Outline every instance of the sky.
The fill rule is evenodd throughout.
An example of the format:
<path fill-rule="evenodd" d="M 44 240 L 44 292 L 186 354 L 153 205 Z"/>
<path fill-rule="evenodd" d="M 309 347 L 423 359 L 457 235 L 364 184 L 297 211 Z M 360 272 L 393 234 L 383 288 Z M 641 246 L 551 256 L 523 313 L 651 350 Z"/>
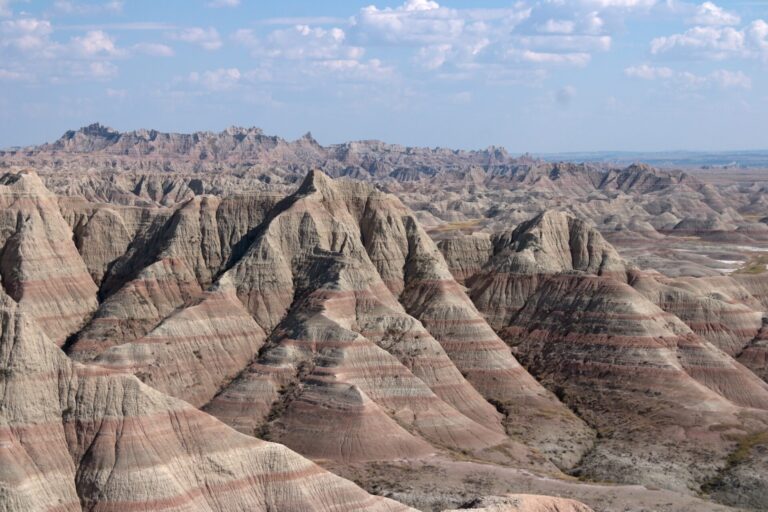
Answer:
<path fill-rule="evenodd" d="M 476 149 L 496 145 L 518 152 L 713 150 L 768 149 L 768 0 L 700 2 L 677 0 L 327 0 L 49 0 L 0 0 L 0 147 L 31 145 L 57 139 L 67 130 L 98 122 L 122 131 L 143 128 L 180 132 L 219 131 L 231 125 L 262 128 L 266 133 L 294 139 L 309 131 L 322 145 L 366 138 L 409 145 Z"/>

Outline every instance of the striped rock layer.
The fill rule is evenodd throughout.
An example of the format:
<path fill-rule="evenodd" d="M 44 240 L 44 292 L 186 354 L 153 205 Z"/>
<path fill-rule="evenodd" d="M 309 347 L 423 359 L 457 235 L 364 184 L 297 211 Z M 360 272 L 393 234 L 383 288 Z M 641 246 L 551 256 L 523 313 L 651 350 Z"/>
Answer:
<path fill-rule="evenodd" d="M 468 279 L 471 297 L 530 372 L 588 421 L 600 433 L 596 446 L 581 463 L 580 472 L 600 479 L 642 482 L 668 488 L 695 489 L 708 482 L 724 465 L 738 437 L 764 431 L 768 423 L 768 385 L 714 344 L 717 340 L 732 353 L 745 345 L 758 329 L 758 316 L 733 289 L 711 300 L 683 282 L 664 282 L 640 273 L 624 263 L 596 231 L 562 213 L 549 212 L 525 223 L 512 233 L 495 237 L 494 253 L 481 271 Z M 717 329 L 708 329 L 696 322 L 703 317 L 717 323 Z"/>
<path fill-rule="evenodd" d="M 38 322 L 53 341 L 60 345 L 83 325 L 88 316 L 97 308 L 97 289 L 72 239 L 72 233 L 59 210 L 55 196 L 49 193 L 38 176 L 30 172 L 0 175 L 0 277 L 4 291 L 18 302 L 31 317 Z"/>
<path fill-rule="evenodd" d="M 4 294 L 0 299 L 0 390 L 4 399 L 0 411 L 0 509 L 7 511 L 143 511 L 158 510 L 181 511 L 279 510 L 294 511 L 366 510 L 385 511 L 408 510 L 403 506 L 380 497 L 370 496 L 355 485 L 333 475 L 286 448 L 237 433 L 214 418 L 177 399 L 173 399 L 141 383 L 134 377 L 72 362 L 46 336 L 20 305 Z"/>
<path fill-rule="evenodd" d="M 136 215 L 136 207 L 108 206 L 110 212 L 125 213 L 130 239 L 125 253 L 112 261 L 100 279 L 102 305 L 67 348 L 71 357 L 116 370 L 130 371 L 158 389 L 204 409 L 244 433 L 279 441 L 312 458 L 342 461 L 366 461 L 424 456 L 443 450 L 465 453 L 490 461 L 554 469 L 549 460 L 561 466 L 573 465 L 591 445 L 592 431 L 522 368 L 452 277 L 437 247 L 398 200 L 361 183 L 334 181 L 320 172 L 311 172 L 295 193 L 277 202 L 273 196 L 194 197 L 170 214 Z M 112 213 L 80 212 L 84 206 L 68 202 L 70 223 L 91 225 L 91 232 L 104 231 L 96 225 Z M 94 239 L 82 238 L 81 251 L 92 255 Z M 91 272 L 100 273 L 106 258 L 96 258 Z M 556 439 L 568 439 L 568 449 L 555 448 Z"/>

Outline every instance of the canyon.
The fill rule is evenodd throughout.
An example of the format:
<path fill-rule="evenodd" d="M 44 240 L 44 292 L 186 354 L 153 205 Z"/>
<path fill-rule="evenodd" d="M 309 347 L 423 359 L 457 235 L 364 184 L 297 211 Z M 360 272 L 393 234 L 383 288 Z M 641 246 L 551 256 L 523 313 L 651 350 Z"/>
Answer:
<path fill-rule="evenodd" d="M 0 510 L 279 510 L 698 511 L 761 510 L 768 508 L 768 302 L 766 182 L 709 179 L 703 174 L 653 168 L 643 164 L 551 163 L 494 147 L 479 151 L 403 147 L 370 140 L 322 147 L 310 134 L 291 142 L 250 127 L 179 135 L 147 130 L 123 133 L 97 124 L 69 132 L 51 144 L 0 151 L 0 459 Z"/>

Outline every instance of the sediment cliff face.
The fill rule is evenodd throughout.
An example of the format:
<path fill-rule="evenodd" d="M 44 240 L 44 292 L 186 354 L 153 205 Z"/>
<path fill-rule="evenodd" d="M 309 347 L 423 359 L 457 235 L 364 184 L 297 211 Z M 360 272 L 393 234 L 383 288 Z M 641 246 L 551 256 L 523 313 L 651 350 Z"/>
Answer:
<path fill-rule="evenodd" d="M 768 407 L 768 385 L 723 351 L 737 352 L 758 333 L 761 314 L 753 309 L 757 301 L 728 278 L 721 279 L 720 288 L 730 285 L 732 296 L 705 297 L 706 281 L 684 287 L 685 281 L 671 281 L 658 274 L 645 274 L 626 263 L 595 229 L 563 213 L 548 212 L 522 224 L 512 232 L 495 236 L 493 254 L 482 269 L 467 279 L 470 296 L 527 369 L 599 432 L 595 448 L 581 461 L 579 472 L 598 478 L 623 478 L 655 485 L 696 488 L 718 475 L 740 429 L 763 431 Z M 714 330 L 700 323 L 703 318 L 713 322 Z M 730 430 L 737 418 L 743 419 L 738 430 Z M 738 339 L 737 347 L 727 342 Z"/>
<path fill-rule="evenodd" d="M 239 509 L 264 510 L 406 510 L 408 508 L 379 497 L 370 496 L 355 485 L 333 475 L 286 448 L 239 434 L 214 418 L 185 403 L 156 391 L 132 376 L 73 362 L 50 341 L 20 304 L 4 294 L 0 299 L 0 316 L 3 325 L 0 341 L 0 362 L 3 405 L 0 415 L 0 498 L 3 510 L 200 510 L 221 511 Z"/>

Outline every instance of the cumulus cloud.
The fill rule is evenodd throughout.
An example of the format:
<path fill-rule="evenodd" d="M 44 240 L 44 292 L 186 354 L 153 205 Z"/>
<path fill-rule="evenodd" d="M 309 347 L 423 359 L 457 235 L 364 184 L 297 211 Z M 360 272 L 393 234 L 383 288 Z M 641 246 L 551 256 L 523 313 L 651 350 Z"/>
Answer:
<path fill-rule="evenodd" d="M 31 18 L 4 20 L 0 25 L 0 48 L 5 50 L 5 64 L 12 66 L 14 74 L 29 80 L 44 78 L 53 82 L 60 82 L 70 78 L 101 80 L 108 80 L 118 75 L 118 68 L 111 60 L 129 56 L 130 52 L 123 48 L 118 47 L 114 38 L 102 30 L 90 30 L 81 35 L 72 36 L 68 41 L 59 42 L 52 39 L 53 27 L 50 21 Z"/>
<path fill-rule="evenodd" d="M 728 26 L 702 26 L 694 27 L 681 34 L 677 34 L 656 38 L 651 41 L 651 53 L 655 55 L 672 54 L 682 56 L 720 60 L 731 58 L 752 58 L 757 57 L 768 58 L 768 23 L 760 19 L 754 21 L 749 25 L 741 30 Z"/>
<path fill-rule="evenodd" d="M 196 45 L 206 50 L 216 50 L 222 47 L 223 43 L 217 30 L 212 27 L 206 28 L 196 27 L 193 27 L 180 30 L 170 35 L 172 39 Z"/>
<path fill-rule="evenodd" d="M 592 52 L 609 51 L 612 41 L 611 36 L 604 33 L 605 23 L 600 13 L 602 9 L 649 6 L 654 3 L 646 0 L 635 1 L 579 0 L 574 4 L 563 2 L 518 2 L 507 8 L 483 9 L 474 8 L 458 9 L 445 7 L 435 1 L 410 0 L 397 7 L 380 8 L 374 5 L 364 8 L 352 19 L 351 38 L 360 44 L 393 45 L 415 48 L 413 62 L 426 69 L 436 70 L 471 62 L 489 64 L 492 59 L 500 56 L 513 61 L 535 65 L 570 65 L 583 66 L 590 62 Z"/>
<path fill-rule="evenodd" d="M 442 5 L 439 0 L 404 0 L 401 4 L 391 7 L 382 7 L 375 4 L 362 8 L 348 19 L 348 24 L 335 24 L 339 20 L 322 18 L 315 23 L 298 21 L 294 26 L 264 35 L 253 29 L 241 29 L 232 36 L 234 40 L 251 49 L 253 56 L 290 59 L 329 59 L 363 61 L 364 48 L 371 46 L 382 48 L 394 46 L 410 49 L 412 64 L 422 69 L 459 76 L 458 67 L 471 63 L 488 66 L 501 60 L 512 61 L 531 66 L 586 66 L 594 53 L 610 51 L 612 44 L 611 27 L 617 26 L 616 20 L 630 15 L 633 11 L 652 8 L 658 4 L 655 0 L 576 0 L 518 1 L 505 8 L 453 8 Z M 292 23 L 294 19 L 267 20 L 275 24 Z M 335 28 L 321 26 L 334 22 Z M 605 15 L 612 21 L 606 22 Z"/>
<path fill-rule="evenodd" d="M 91 57 L 100 56 L 113 57 L 120 56 L 126 53 L 122 50 L 117 48 L 113 38 L 103 31 L 100 30 L 88 31 L 83 37 L 76 37 L 72 39 L 71 46 L 73 50 L 83 57 Z"/>
<path fill-rule="evenodd" d="M 354 38 L 364 42 L 404 46 L 414 46 L 448 44 L 458 45 L 463 44 L 472 45 L 478 39 L 482 39 L 501 32 L 508 32 L 531 15 L 531 8 L 521 3 L 509 8 L 489 9 L 455 9 L 442 6 L 435 1 L 409 0 L 397 8 L 379 8 L 374 5 L 363 8 L 352 20 Z"/>
<path fill-rule="evenodd" d="M 399 45 L 439 44 L 459 38 L 464 31 L 467 21 L 456 9 L 441 8 L 437 2 L 417 0 L 410 0 L 396 9 L 388 8 L 380 9 L 373 5 L 363 8 L 354 21 L 357 35 L 364 40 Z"/>
<path fill-rule="evenodd" d="M 453 46 L 449 44 L 439 44 L 420 48 L 417 53 L 414 59 L 417 64 L 426 69 L 432 70 L 443 66 L 449 57 L 453 52 Z"/>
<path fill-rule="evenodd" d="M 364 53 L 363 48 L 347 44 L 345 31 L 340 28 L 323 29 L 318 27 L 314 28 L 306 25 L 298 25 L 290 29 L 273 31 L 267 38 L 266 51 L 271 57 L 276 57 L 292 59 L 359 59 Z"/>
<path fill-rule="evenodd" d="M 46 20 L 40 20 L 32 18 L 21 18 L 23 19 L 8 20 L 0 23 L 0 46 L 12 48 L 22 52 L 29 53 L 34 52 L 49 53 L 53 45 L 49 37 L 52 32 L 52 27 L 50 22 Z"/>
<path fill-rule="evenodd" d="M 270 80 L 278 76 L 287 81 L 302 80 L 309 76 L 313 78 L 328 76 L 340 81 L 377 80 L 388 79 L 394 76 L 394 69 L 377 59 L 364 59 L 365 50 L 361 47 L 351 44 L 345 31 L 339 27 L 327 28 L 297 25 L 289 28 L 274 30 L 262 38 L 252 29 L 242 29 L 235 32 L 232 37 L 234 41 L 251 50 L 253 55 L 270 68 Z M 299 66 L 292 61 L 302 61 Z M 414 4 L 413 8 L 420 7 Z"/>
<path fill-rule="evenodd" d="M 738 25 L 741 21 L 740 17 L 733 13 L 729 12 L 718 6 L 712 2 L 707 1 L 697 6 L 694 13 L 688 21 L 693 25 L 719 26 Z"/>

